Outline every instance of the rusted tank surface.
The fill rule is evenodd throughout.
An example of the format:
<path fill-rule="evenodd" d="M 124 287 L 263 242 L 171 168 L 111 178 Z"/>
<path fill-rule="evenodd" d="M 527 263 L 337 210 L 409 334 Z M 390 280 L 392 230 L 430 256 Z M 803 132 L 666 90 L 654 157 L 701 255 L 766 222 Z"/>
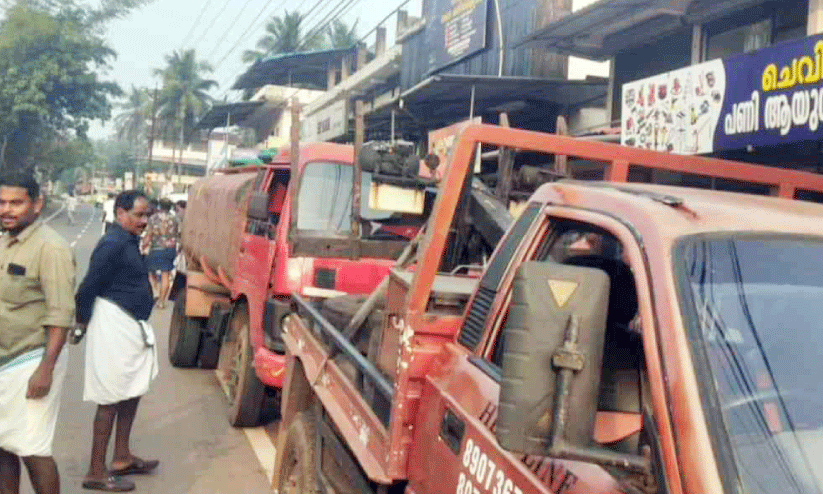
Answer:
<path fill-rule="evenodd" d="M 190 189 L 187 207 L 182 228 L 182 246 L 190 262 L 200 263 L 203 259 L 214 272 L 222 267 L 224 273 L 233 279 L 235 262 L 238 255 L 249 199 L 256 175 L 254 171 L 241 173 L 219 174 L 204 178 L 196 182 Z"/>

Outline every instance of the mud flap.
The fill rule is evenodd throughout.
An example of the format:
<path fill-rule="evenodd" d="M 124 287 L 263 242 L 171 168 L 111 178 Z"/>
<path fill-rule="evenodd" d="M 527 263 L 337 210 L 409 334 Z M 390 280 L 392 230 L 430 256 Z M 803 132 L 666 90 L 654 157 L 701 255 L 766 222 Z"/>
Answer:
<path fill-rule="evenodd" d="M 168 300 L 176 300 L 176 295 L 179 290 L 185 289 L 187 281 L 187 275 L 184 273 L 178 271 L 176 274 L 169 292 Z"/>

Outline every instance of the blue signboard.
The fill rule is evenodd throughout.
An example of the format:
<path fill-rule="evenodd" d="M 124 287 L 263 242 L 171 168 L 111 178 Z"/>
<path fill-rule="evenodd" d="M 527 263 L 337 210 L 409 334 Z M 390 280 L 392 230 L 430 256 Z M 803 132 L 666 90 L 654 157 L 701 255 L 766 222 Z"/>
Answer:
<path fill-rule="evenodd" d="M 430 73 L 460 60 L 485 48 L 487 36 L 487 22 L 488 0 L 430 0 L 424 3 L 424 16 L 427 21 L 425 30 L 426 46 L 429 50 L 428 63 L 428 72 Z"/>
<path fill-rule="evenodd" d="M 622 126 L 621 139 L 623 144 L 684 154 L 699 154 L 757 146 L 763 146 L 823 138 L 823 36 L 813 36 L 801 40 L 782 43 L 759 51 L 704 63 L 626 84 L 622 88 Z"/>

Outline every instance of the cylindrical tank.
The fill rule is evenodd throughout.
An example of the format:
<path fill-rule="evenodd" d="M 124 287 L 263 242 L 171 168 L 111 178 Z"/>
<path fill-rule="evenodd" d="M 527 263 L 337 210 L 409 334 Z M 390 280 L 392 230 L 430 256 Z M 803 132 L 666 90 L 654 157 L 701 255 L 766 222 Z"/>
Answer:
<path fill-rule="evenodd" d="M 198 180 L 190 189 L 181 233 L 182 247 L 189 261 L 199 264 L 203 259 L 215 273 L 220 266 L 229 277 L 234 278 L 234 265 L 239 252 L 249 199 L 256 176 L 256 171 L 242 173 L 218 174 Z"/>

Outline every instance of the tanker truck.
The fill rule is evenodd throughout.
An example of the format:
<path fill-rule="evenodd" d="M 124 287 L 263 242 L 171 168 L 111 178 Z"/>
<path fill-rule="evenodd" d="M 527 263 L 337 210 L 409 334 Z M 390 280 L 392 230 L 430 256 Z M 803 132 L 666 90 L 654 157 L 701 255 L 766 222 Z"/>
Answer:
<path fill-rule="evenodd" d="M 416 176 L 380 174 L 380 167 L 361 163 L 362 172 L 355 170 L 353 146 L 328 143 L 302 144 L 294 160 L 290 148 L 279 152 L 266 164 L 223 169 L 196 182 L 189 191 L 187 210 L 183 221 L 181 245 L 187 268 L 176 275 L 169 298 L 175 301 L 169 329 L 169 359 L 174 366 L 215 369 L 229 399 L 229 422 L 236 427 L 257 425 L 263 409 L 268 398 L 277 403 L 285 371 L 282 323 L 293 310 L 292 292 L 312 301 L 330 318 L 349 319 L 353 308 L 381 283 L 425 222 L 436 192 L 436 184 Z M 466 213 L 452 228 L 463 248 L 454 250 L 451 263 L 454 267 L 489 255 L 511 220 L 507 210 L 477 182 L 468 195 Z M 359 192 L 354 186 L 354 175 L 361 173 Z M 368 331 L 361 333 L 362 345 L 369 345 Z M 358 195 L 361 208 L 353 212 L 352 204 Z M 371 320 L 366 324 L 379 325 L 383 321 Z M 299 180 L 291 179 L 295 169 Z"/>

